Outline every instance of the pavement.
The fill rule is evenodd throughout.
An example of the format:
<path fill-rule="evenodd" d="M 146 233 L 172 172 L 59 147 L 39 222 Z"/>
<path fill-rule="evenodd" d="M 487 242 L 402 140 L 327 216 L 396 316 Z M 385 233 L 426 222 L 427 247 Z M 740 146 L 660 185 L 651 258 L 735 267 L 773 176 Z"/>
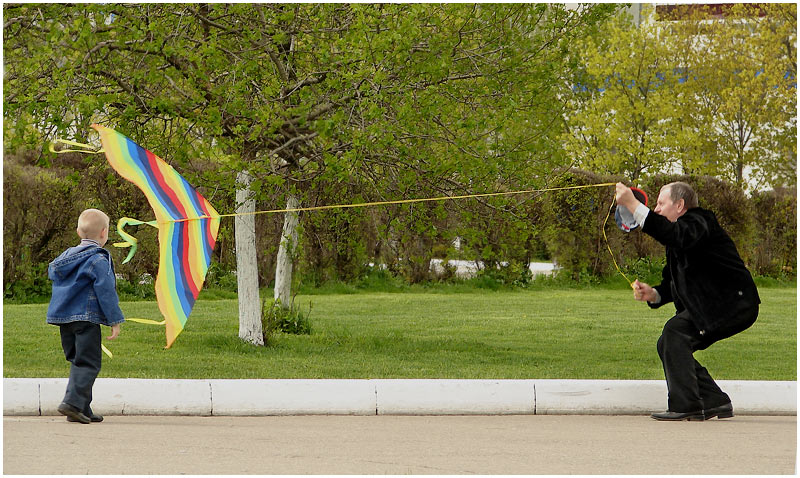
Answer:
<path fill-rule="evenodd" d="M 717 381 L 733 400 L 736 417 L 698 422 L 661 422 L 650 419 L 649 413 L 666 409 L 666 388 L 663 381 L 581 380 L 189 380 L 97 379 L 93 393 L 93 410 L 106 416 L 102 423 L 69 423 L 55 411 L 67 387 L 65 378 L 3 378 L 3 473 L 8 474 L 539 474 L 795 474 L 797 470 L 797 382 Z"/>
<path fill-rule="evenodd" d="M 5 416 L 3 422 L 3 473 L 8 474 L 172 474 L 277 474 L 281 475 L 308 474 L 422 474 L 445 475 L 467 474 L 588 475 L 706 475 L 759 475 L 796 474 L 797 425 L 795 416 L 742 416 L 698 422 L 661 422 L 642 416 L 584 415 L 368 416 L 119 416 L 107 416 L 104 422 L 85 425 L 67 422 L 63 416 Z"/>

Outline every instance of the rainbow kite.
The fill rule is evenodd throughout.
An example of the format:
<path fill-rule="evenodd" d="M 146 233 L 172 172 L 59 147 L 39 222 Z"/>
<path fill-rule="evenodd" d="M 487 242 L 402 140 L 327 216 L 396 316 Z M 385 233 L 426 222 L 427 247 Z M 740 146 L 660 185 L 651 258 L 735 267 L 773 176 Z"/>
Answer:
<path fill-rule="evenodd" d="M 108 161 L 119 174 L 136 185 L 143 191 L 155 213 L 156 220 L 148 222 L 127 218 L 120 219 L 117 226 L 119 234 L 127 241 L 113 245 L 132 248 L 125 262 L 129 261 L 136 249 L 136 239 L 123 231 L 124 225 L 147 224 L 158 228 L 160 256 L 155 288 L 159 309 L 164 317 L 166 329 L 166 348 L 169 348 L 183 329 L 201 289 L 210 263 L 220 223 L 220 216 L 207 200 L 202 196 L 181 176 L 163 160 L 114 130 L 94 123 L 93 128 L 99 132 L 103 147 Z"/>

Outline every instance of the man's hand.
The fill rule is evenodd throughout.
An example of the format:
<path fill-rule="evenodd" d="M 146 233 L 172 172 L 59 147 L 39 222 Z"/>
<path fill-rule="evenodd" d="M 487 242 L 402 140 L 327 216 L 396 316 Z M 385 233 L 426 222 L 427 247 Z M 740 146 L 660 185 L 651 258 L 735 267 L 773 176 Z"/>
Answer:
<path fill-rule="evenodd" d="M 616 198 L 617 204 L 622 206 L 629 210 L 632 214 L 637 207 L 640 202 L 636 198 L 633 193 L 631 189 L 619 181 L 616 185 Z"/>
<path fill-rule="evenodd" d="M 634 298 L 639 301 L 655 302 L 657 299 L 657 294 L 655 289 L 647 284 L 640 282 L 638 279 L 633 282 Z"/>
<path fill-rule="evenodd" d="M 112 335 L 107 337 L 108 340 L 113 340 L 119 335 L 121 328 L 120 324 L 116 324 L 111 327 Z"/>

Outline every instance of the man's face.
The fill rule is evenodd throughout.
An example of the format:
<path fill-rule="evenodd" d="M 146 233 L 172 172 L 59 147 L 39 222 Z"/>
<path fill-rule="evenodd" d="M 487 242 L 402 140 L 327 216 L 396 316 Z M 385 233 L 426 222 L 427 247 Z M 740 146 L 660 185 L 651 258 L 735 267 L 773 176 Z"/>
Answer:
<path fill-rule="evenodd" d="M 671 193 L 670 188 L 664 187 L 660 191 L 654 211 L 658 214 L 662 215 L 672 222 L 676 222 L 678 218 L 682 216 L 686 211 L 683 198 L 676 203 L 673 202 L 670 195 Z"/>

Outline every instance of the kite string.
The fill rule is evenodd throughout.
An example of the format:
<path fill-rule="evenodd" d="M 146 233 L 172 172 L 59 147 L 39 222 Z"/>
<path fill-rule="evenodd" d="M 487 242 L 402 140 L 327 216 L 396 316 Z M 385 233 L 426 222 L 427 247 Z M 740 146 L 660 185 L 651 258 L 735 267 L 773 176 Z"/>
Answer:
<path fill-rule="evenodd" d="M 524 190 L 501 192 L 471 194 L 467 195 L 445 196 L 396 200 L 330 205 L 295 208 L 264 210 L 239 213 L 233 213 L 210 216 L 205 215 L 189 218 L 176 219 L 163 222 L 183 222 L 204 219 L 211 219 L 221 217 L 230 217 L 263 214 L 310 211 L 351 208 L 398 204 L 403 204 L 473 198 L 502 196 L 566 190 L 571 190 L 596 187 L 602 187 L 615 185 L 617 183 L 599 183 L 595 184 L 560 187 Z"/>
<path fill-rule="evenodd" d="M 449 196 L 434 198 L 428 198 L 364 203 L 340 205 L 333 205 L 303 208 L 298 208 L 229 214 L 217 216 L 208 216 L 171 221 L 172 222 L 182 222 L 190 220 L 217 217 L 227 217 L 268 213 L 295 212 L 325 209 L 362 207 L 389 204 L 396 204 L 417 202 L 492 196 L 538 192 L 575 189 L 615 185 L 615 183 L 598 184 L 541 189 L 537 190 L 517 191 L 501 193 L 491 193 L 457 196 Z M 601 228 L 606 247 L 611 257 L 613 264 L 618 272 L 633 289 L 633 283 L 618 265 L 610 245 L 605 229 L 609 219 L 615 203 L 613 198 L 605 218 L 602 223 Z M 165 319 L 159 322 L 149 319 L 127 318 L 128 321 L 154 325 L 165 325 Z M 109 358 L 113 358 L 113 354 L 105 345 L 101 344 L 102 350 Z M 114 243 L 118 247 L 124 247 L 131 244 L 121 243 Z M 140 224 L 152 225 L 152 222 L 139 221 Z M 129 218 L 122 218 L 127 220 L 136 221 Z M 135 238 L 133 244 L 135 247 Z"/>
<path fill-rule="evenodd" d="M 216 217 L 230 217 L 261 214 L 294 212 L 349 208 L 396 204 L 401 204 L 471 198 L 523 194 L 530 193 L 580 189 L 596 187 L 614 186 L 614 182 L 549 188 L 502 192 L 471 194 L 472 195 L 443 196 L 437 197 L 360 203 L 352 204 L 318 206 L 298 208 L 279 209 L 238 213 L 224 214 L 217 216 L 201 216 L 174 220 L 165 222 L 182 222 L 200 219 L 208 219 Z M 612 199 L 608 212 L 601 226 L 603 236 L 606 247 L 611 257 L 613 265 L 621 276 L 626 280 L 630 287 L 634 287 L 632 282 L 618 264 L 609 243 L 605 228 L 616 201 Z"/>
<path fill-rule="evenodd" d="M 167 222 L 184 222 L 193 220 L 275 213 L 282 213 L 350 208 L 397 204 L 403 204 L 472 198 L 487 197 L 565 190 L 571 190 L 595 187 L 602 187 L 614 185 L 616 183 L 599 183 L 594 184 L 503 192 L 485 193 L 465 195 L 383 201 L 333 205 L 268 210 L 226 214 L 215 216 L 202 216 L 172 220 Z M 56 139 L 49 147 L 50 151 L 57 154 L 69 152 L 78 152 L 94 154 L 103 153 L 104 149 L 95 150 L 91 145 L 63 139 Z M 633 284 L 620 268 L 611 249 L 605 230 L 605 228 L 616 201 L 612 201 L 602 227 L 603 237 L 615 268 L 629 284 L 633 288 Z M 135 250 L 135 239 L 132 240 L 128 237 L 124 237 L 127 241 L 118 245 L 122 247 L 133 246 L 125 262 L 129 261 Z M 82 148 L 78 150 L 70 149 L 55 151 L 54 146 L 59 142 L 65 144 Z M 134 224 L 135 219 L 125 218 L 129 224 Z M 153 220 L 147 223 L 153 226 Z M 145 223 L 141 221 L 137 223 Z"/>
<path fill-rule="evenodd" d="M 224 214 L 216 216 L 202 216 L 172 220 L 167 222 L 184 222 L 193 220 L 252 215 L 274 213 L 279 213 L 351 208 L 384 205 L 439 201 L 455 199 L 460 199 L 509 195 L 568 190 L 573 190 L 596 187 L 614 186 L 614 182 L 603 183 L 525 190 L 504 192 L 484 193 L 465 195 L 410 199 L 333 205 L 280 209 Z M 601 227 L 604 241 L 614 266 L 619 274 L 624 278 L 632 289 L 634 284 L 623 271 L 617 262 L 609 242 L 605 229 L 616 202 L 613 198 Z"/>
<path fill-rule="evenodd" d="M 593 184 L 525 190 L 450 196 L 443 196 L 428 198 L 421 198 L 346 204 L 280 209 L 225 214 L 212 216 L 200 216 L 189 218 L 176 219 L 163 222 L 182 222 L 194 220 L 262 214 L 296 212 L 363 207 L 383 205 L 416 203 L 460 199 L 514 195 L 530 193 L 545 192 L 611 186 L 616 183 L 609 182 Z M 56 154 L 71 152 L 80 152 L 94 154 L 103 153 L 103 149 L 96 150 L 90 145 L 73 141 L 57 138 L 50 145 L 49 150 Z M 56 143 L 61 143 L 86 149 L 79 150 L 61 150 L 57 151 L 53 148 Z"/>
<path fill-rule="evenodd" d="M 602 187 L 616 185 L 612 182 L 604 183 L 513 191 L 503 192 L 483 193 L 464 195 L 382 201 L 295 208 L 277 209 L 239 213 L 234 213 L 211 216 L 202 216 L 178 219 L 163 222 L 184 222 L 193 220 L 275 213 L 282 213 L 338 209 L 399 204 L 406 204 L 472 198 L 491 197 L 554 191 L 573 190 L 596 187 Z M 95 154 L 103 153 L 104 149 L 96 150 L 90 145 L 62 139 L 56 139 L 49 147 L 50 152 L 58 154 L 72 152 Z M 612 200 L 607 214 L 602 226 L 603 237 L 613 263 L 619 274 L 633 287 L 633 283 L 621 269 L 617 262 L 609 243 L 605 228 L 616 201 Z M 118 247 L 133 246 L 125 262 L 129 261 L 135 250 L 136 240 L 122 236 L 127 242 L 114 244 Z M 59 142 L 65 144 L 78 147 L 83 149 L 68 149 L 56 151 L 53 146 Z M 153 225 L 154 221 L 145 222 L 127 218 L 122 218 L 128 221 L 127 224 L 144 224 Z M 161 323 L 145 319 L 128 319 L 136 322 L 157 324 Z M 114 357 L 106 347 L 102 345 L 103 351 L 110 357 Z"/>
<path fill-rule="evenodd" d="M 628 277 L 622 270 L 618 264 L 612 251 L 605 229 L 607 223 L 613 209 L 614 205 L 616 201 L 612 200 L 607 214 L 603 222 L 601 227 L 604 240 L 608 251 L 611 257 L 614 266 L 619 273 L 628 283 L 631 288 L 634 288 L 633 283 Z"/>

